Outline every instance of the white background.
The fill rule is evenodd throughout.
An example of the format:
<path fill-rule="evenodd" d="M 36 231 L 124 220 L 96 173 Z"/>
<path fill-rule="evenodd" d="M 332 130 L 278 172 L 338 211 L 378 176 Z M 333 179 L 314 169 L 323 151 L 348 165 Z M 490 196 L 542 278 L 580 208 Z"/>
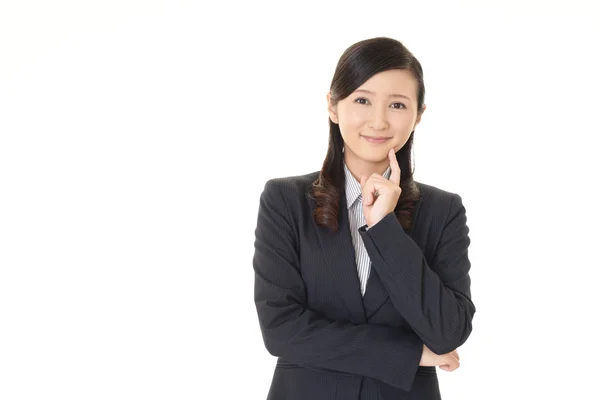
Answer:
<path fill-rule="evenodd" d="M 266 399 L 275 361 L 263 345 L 253 300 L 253 242 L 259 196 L 267 179 L 318 171 L 326 153 L 328 129 L 325 97 L 339 56 L 354 42 L 376 36 L 390 36 L 403 42 L 423 64 L 428 106 L 415 137 L 415 179 L 462 195 L 471 231 L 472 293 L 477 309 L 472 336 L 460 349 L 461 367 L 453 373 L 437 370 L 444 399 L 598 398 L 598 257 L 598 159 L 600 64 L 598 58 L 599 14 L 594 1 L 323 2 L 299 3 L 164 1 L 0 1 L 0 399 Z"/>

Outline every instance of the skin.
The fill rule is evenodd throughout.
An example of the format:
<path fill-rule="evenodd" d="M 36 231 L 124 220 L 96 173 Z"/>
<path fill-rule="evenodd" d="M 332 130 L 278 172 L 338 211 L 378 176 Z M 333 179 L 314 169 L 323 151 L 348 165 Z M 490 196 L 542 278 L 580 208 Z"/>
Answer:
<path fill-rule="evenodd" d="M 352 175 L 361 183 L 364 215 L 369 228 L 393 211 L 401 195 L 400 180 L 402 173 L 395 154 L 407 141 L 411 133 L 420 122 L 425 106 L 420 114 L 417 110 L 417 83 L 408 70 L 389 70 L 374 75 L 349 96 L 339 101 L 334 107 L 331 103 L 331 93 L 326 94 L 330 119 L 339 126 L 344 143 L 344 159 Z M 446 371 L 454 371 L 460 366 L 458 354 L 456 350 L 446 354 L 439 355 L 431 351 L 427 346 L 423 345 L 423 351 L 419 366 L 437 366 Z M 365 136 L 382 136 L 390 138 L 383 143 L 372 143 L 366 140 Z M 390 180 L 386 179 L 383 174 L 389 165 L 391 169 Z"/>

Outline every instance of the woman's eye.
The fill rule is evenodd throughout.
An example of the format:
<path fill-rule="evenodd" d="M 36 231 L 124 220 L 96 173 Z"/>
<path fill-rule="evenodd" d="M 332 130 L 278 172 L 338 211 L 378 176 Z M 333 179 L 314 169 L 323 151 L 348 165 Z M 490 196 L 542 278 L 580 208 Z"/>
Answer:
<path fill-rule="evenodd" d="M 402 103 L 394 103 L 393 102 L 392 107 L 398 109 L 406 108 L 404 104 Z"/>
<path fill-rule="evenodd" d="M 368 100 L 364 98 L 358 98 L 354 101 L 357 103 L 362 104 L 367 104 Z"/>

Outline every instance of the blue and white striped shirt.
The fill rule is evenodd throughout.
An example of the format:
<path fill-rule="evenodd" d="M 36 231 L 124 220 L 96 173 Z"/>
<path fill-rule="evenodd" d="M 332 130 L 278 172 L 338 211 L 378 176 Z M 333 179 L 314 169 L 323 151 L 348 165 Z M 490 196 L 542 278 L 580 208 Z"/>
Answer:
<path fill-rule="evenodd" d="M 366 224 L 362 204 L 362 192 L 360 182 L 356 180 L 344 162 L 345 178 L 346 182 L 345 187 L 350 229 L 355 252 L 358 274 L 361 286 L 361 292 L 364 297 L 366 289 L 367 281 L 370 273 L 371 261 L 366 250 L 358 229 Z M 390 178 L 392 168 L 388 167 L 383 175 L 386 179 Z"/>

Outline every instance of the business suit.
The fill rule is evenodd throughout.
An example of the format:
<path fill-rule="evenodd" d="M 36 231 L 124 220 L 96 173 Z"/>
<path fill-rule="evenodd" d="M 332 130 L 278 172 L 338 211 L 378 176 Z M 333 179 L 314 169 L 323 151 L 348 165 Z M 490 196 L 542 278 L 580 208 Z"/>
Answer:
<path fill-rule="evenodd" d="M 470 242 L 461 196 L 418 182 L 422 195 L 416 206 L 411 231 L 407 235 L 392 212 L 367 231 L 363 225 L 359 231 L 372 262 L 372 266 L 364 299 L 361 295 L 344 196 L 340 196 L 339 230 L 335 233 L 317 225 L 313 219 L 315 203 L 307 193 L 318 175 L 318 171 L 302 176 L 272 179 L 266 183 L 260 198 L 253 263 L 255 274 L 255 302 L 264 343 L 269 352 L 278 357 L 268 397 L 276 400 L 395 399 L 440 399 L 436 367 L 418 367 L 424 344 L 438 354 L 448 353 L 463 344 L 470 334 L 475 307 L 470 297 L 469 259 L 467 249 Z"/>

